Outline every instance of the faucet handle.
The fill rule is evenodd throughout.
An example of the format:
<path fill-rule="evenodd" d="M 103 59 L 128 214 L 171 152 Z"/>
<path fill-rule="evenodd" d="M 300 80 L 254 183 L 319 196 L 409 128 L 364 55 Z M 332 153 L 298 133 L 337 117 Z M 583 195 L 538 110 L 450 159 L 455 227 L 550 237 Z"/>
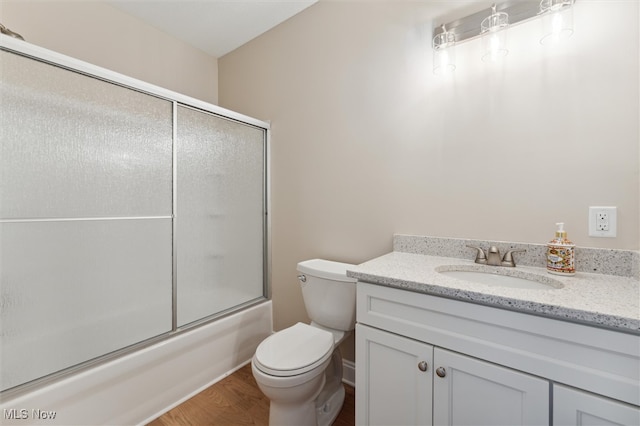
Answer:
<path fill-rule="evenodd" d="M 502 266 L 512 267 L 516 267 L 515 261 L 512 254 L 516 252 L 526 252 L 526 250 L 524 249 L 518 249 L 514 250 L 511 250 L 506 253 L 505 254 L 502 260 Z"/>
<path fill-rule="evenodd" d="M 467 245 L 466 247 L 474 249 L 478 250 L 477 251 L 476 257 L 475 259 L 475 263 L 481 264 L 485 264 L 487 263 L 487 259 L 485 251 L 481 248 L 476 246 Z"/>

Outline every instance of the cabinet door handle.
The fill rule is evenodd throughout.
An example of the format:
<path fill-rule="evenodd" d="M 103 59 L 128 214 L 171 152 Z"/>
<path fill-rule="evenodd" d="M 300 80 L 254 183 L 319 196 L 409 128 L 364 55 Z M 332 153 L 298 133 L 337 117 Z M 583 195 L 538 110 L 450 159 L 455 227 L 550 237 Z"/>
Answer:
<path fill-rule="evenodd" d="M 426 361 L 422 361 L 418 363 L 418 366 L 419 370 L 424 372 L 427 371 L 428 367 L 428 363 Z"/>
<path fill-rule="evenodd" d="M 436 373 L 439 377 L 444 378 L 446 375 L 446 371 L 444 367 L 440 367 L 436 369 Z"/>

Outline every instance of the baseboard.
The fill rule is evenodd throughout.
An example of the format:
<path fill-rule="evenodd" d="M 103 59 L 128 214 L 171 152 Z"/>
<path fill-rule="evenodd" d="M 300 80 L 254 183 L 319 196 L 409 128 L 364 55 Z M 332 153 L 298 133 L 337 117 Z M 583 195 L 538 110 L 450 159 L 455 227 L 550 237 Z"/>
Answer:
<path fill-rule="evenodd" d="M 355 363 L 347 360 L 343 360 L 343 377 L 342 381 L 347 384 L 355 388 Z"/>

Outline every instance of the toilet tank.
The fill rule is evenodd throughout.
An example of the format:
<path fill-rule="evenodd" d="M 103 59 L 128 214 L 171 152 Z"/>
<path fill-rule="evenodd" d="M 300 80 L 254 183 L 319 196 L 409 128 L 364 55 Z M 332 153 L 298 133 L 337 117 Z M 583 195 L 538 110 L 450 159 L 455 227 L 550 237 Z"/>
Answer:
<path fill-rule="evenodd" d="M 346 331 L 354 330 L 355 324 L 356 302 L 356 278 L 346 277 L 346 270 L 355 265 L 319 259 L 313 259 L 298 263 L 297 269 L 299 273 L 298 277 L 301 287 L 306 310 L 311 320 L 320 325 L 332 329 Z"/>

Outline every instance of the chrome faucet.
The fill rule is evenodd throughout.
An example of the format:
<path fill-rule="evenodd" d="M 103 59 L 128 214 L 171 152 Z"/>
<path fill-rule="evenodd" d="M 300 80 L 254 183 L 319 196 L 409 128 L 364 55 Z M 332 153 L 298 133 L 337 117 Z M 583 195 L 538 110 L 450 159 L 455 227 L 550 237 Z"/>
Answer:
<path fill-rule="evenodd" d="M 523 249 L 515 250 L 510 250 L 501 258 L 499 250 L 496 246 L 490 246 L 489 250 L 487 251 L 479 247 L 467 245 L 467 247 L 472 248 L 477 250 L 477 254 L 475 259 L 475 263 L 488 265 L 495 266 L 516 267 L 515 261 L 513 257 L 513 253 L 518 252 L 523 252 L 527 251 Z"/>

